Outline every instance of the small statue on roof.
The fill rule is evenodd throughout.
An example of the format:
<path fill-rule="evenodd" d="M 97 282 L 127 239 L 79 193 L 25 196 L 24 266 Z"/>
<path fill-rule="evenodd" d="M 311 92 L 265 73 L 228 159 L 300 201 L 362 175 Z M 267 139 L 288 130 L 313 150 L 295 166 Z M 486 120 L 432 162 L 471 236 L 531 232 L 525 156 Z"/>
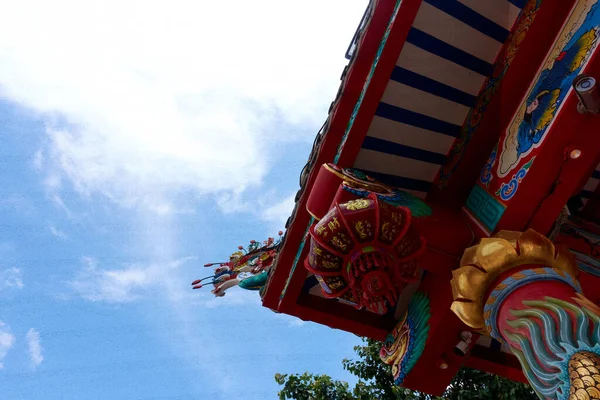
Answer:
<path fill-rule="evenodd" d="M 283 232 L 279 231 L 277 240 L 271 237 L 261 243 L 252 239 L 247 249 L 242 246 L 238 246 L 238 251 L 232 253 L 227 262 L 208 263 L 203 266 L 208 267 L 217 266 L 214 271 L 213 275 L 192 282 L 193 289 L 199 289 L 207 284 L 212 284 L 214 288 L 210 291 L 217 297 L 223 297 L 228 289 L 232 287 L 237 286 L 247 290 L 260 290 L 265 284 L 267 280 L 269 270 L 274 263 L 278 250 Z"/>

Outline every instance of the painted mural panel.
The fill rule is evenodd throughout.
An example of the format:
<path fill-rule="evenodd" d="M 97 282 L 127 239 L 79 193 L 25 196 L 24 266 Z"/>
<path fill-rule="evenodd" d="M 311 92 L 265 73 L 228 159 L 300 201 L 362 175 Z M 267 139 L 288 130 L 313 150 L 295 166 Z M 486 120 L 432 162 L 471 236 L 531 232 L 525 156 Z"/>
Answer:
<path fill-rule="evenodd" d="M 518 167 L 521 161 L 528 161 L 536 150 L 543 142 L 549 129 L 562 105 L 563 101 L 570 91 L 573 80 L 580 73 L 598 44 L 600 17 L 597 0 L 579 1 L 575 7 L 570 17 L 566 23 L 547 59 L 501 141 L 502 145 L 497 172 L 499 177 L 503 178 L 507 176 Z"/>
<path fill-rule="evenodd" d="M 516 113 L 487 162 L 480 176 L 478 187 L 483 190 L 473 192 L 471 195 L 485 191 L 489 203 L 497 203 L 499 207 L 506 207 L 508 202 L 513 198 L 534 162 L 537 155 L 565 99 L 572 90 L 572 82 L 584 69 L 599 44 L 600 22 L 599 0 L 580 0 L 572 10 L 556 40 Z M 480 221 L 484 220 L 479 212 L 466 204 L 467 209 Z M 499 220 L 499 218 L 484 225 L 488 230 L 493 231 Z"/>

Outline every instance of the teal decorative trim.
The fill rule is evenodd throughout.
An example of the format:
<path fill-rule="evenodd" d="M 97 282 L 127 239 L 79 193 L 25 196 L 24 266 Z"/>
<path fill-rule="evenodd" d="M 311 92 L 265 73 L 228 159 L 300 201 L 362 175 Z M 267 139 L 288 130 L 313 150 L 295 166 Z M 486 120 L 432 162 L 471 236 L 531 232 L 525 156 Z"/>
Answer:
<path fill-rule="evenodd" d="M 386 28 L 386 30 L 381 41 L 372 65 L 356 104 L 354 108 L 343 136 L 338 147 L 334 161 L 335 164 L 337 164 L 342 150 L 352 127 L 355 119 L 361 106 L 379 61 L 382 53 L 384 49 L 390 33 L 392 25 L 395 20 L 402 1 L 401 0 L 397 0 L 395 7 Z"/>
<path fill-rule="evenodd" d="M 293 263 L 288 277 L 285 285 L 280 295 L 280 301 L 284 297 L 291 279 L 299 261 L 305 245 L 307 241 L 307 235 L 310 228 L 314 222 L 314 218 L 311 217 L 310 221 L 306 228 L 304 233 L 303 238 L 300 244 Z"/>
<path fill-rule="evenodd" d="M 472 190 L 466 202 L 465 206 L 491 233 L 495 229 L 505 210 L 505 206 L 503 205 L 491 195 L 478 185 L 476 185 Z"/>
<path fill-rule="evenodd" d="M 394 376 L 394 381 L 396 385 L 401 385 L 407 375 L 413 368 L 423 352 L 427 341 L 429 329 L 429 321 L 431 314 L 429 297 L 421 292 L 417 292 L 412 298 L 408 306 L 408 309 L 404 317 L 387 337 L 383 347 L 380 349 L 380 357 L 384 363 L 391 365 Z"/>
<path fill-rule="evenodd" d="M 267 280 L 268 274 L 267 272 L 263 272 L 259 274 L 245 279 L 239 282 L 238 286 L 241 288 L 254 291 L 259 290 L 264 286 Z"/>
<path fill-rule="evenodd" d="M 484 308 L 485 321 L 486 325 L 491 328 L 491 336 L 497 340 L 502 341 L 502 337 L 497 327 L 498 313 L 501 305 L 508 296 L 511 293 L 518 288 L 530 283 L 535 282 L 548 280 L 561 281 L 571 286 L 576 292 L 581 293 L 581 288 L 579 283 L 570 275 L 552 268 L 537 268 L 535 269 L 523 270 L 503 280 L 490 294 Z"/>
<path fill-rule="evenodd" d="M 585 306 L 580 307 L 560 299 L 546 297 L 542 301 L 522 301 L 529 308 L 510 311 L 518 319 L 506 321 L 512 329 L 503 331 L 504 337 L 519 346 L 511 346 L 511 350 L 520 361 L 525 375 L 533 388 L 542 399 L 567 400 L 572 393 L 582 386 L 597 391 L 598 383 L 592 381 L 588 386 L 587 377 L 597 374 L 598 365 L 594 365 L 594 360 L 600 359 L 600 317 Z M 578 362 L 585 358 L 584 364 Z M 577 386 L 571 388 L 573 381 Z"/>

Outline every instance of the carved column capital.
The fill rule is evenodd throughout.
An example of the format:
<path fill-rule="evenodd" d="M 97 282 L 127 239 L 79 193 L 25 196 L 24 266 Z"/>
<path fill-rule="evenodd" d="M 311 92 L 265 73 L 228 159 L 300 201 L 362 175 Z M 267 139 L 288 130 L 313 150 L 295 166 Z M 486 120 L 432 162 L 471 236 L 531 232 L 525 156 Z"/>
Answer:
<path fill-rule="evenodd" d="M 451 307 L 454 312 L 466 325 L 484 334 L 492 334 L 492 328 L 487 324 L 493 311 L 493 305 L 506 288 L 512 290 L 534 280 L 554 279 L 568 283 L 578 290 L 576 261 L 567 249 L 554 245 L 549 239 L 533 230 L 524 232 L 502 231 L 492 237 L 482 239 L 479 245 L 468 248 L 462 257 L 459 268 L 453 271 L 452 288 L 454 301 Z M 491 300 L 491 304 L 485 304 Z"/>

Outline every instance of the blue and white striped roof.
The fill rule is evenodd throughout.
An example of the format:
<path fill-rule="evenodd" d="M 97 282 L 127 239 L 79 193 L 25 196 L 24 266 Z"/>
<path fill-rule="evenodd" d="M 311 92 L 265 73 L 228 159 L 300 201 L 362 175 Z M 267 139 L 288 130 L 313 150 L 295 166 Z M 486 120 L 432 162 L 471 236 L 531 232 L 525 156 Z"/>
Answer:
<path fill-rule="evenodd" d="M 494 63 L 510 31 L 524 4 L 525 0 L 423 0 L 415 19 L 355 162 L 354 167 L 363 170 L 379 180 L 404 189 L 422 198 L 429 190 L 455 139 L 459 134 L 461 127 L 485 80 L 492 72 Z"/>

